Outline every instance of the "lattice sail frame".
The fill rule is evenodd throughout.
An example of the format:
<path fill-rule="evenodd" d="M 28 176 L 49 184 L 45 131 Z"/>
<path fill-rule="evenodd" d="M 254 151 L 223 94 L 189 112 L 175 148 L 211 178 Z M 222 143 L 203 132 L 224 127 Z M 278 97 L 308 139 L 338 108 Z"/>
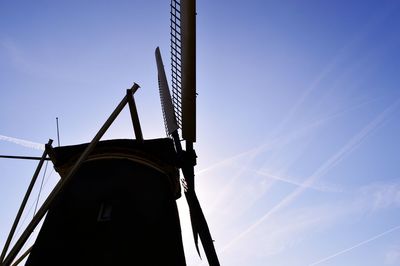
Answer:
<path fill-rule="evenodd" d="M 172 88 L 172 98 L 176 119 L 179 127 L 182 128 L 182 97 L 181 99 L 182 91 L 182 46 L 181 23 L 181 7 L 180 0 L 171 0 L 171 16 L 170 20 L 171 36 L 171 47 L 170 45 L 171 53 L 171 68 L 172 80 L 171 84 Z"/>
<path fill-rule="evenodd" d="M 182 131 L 182 138 L 191 143 L 196 142 L 196 53 L 196 0 L 171 0 L 171 57 L 172 87 L 173 102 L 178 124 Z"/>

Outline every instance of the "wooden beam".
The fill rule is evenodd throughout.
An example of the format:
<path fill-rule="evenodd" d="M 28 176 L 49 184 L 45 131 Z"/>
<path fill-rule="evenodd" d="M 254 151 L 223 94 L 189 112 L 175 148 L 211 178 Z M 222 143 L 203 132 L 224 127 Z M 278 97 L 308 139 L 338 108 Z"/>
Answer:
<path fill-rule="evenodd" d="M 47 156 L 47 153 L 45 149 L 32 178 L 24 197 L 16 216 L 11 229 L 8 236 L 0 257 L 0 262 L 2 263 L 8 250 L 9 246 L 14 235 L 16 229 L 21 217 L 31 193 L 36 181 L 44 162 Z M 53 140 L 49 139 L 47 145 L 51 145 L 53 141 Z"/>
<path fill-rule="evenodd" d="M 131 116 L 131 118 L 135 134 L 136 139 L 140 141 L 143 141 L 143 137 L 139 119 L 135 102 L 133 94 L 134 94 L 139 87 L 139 85 L 135 83 L 132 87 L 131 89 L 127 90 L 127 94 L 129 107 Z"/>

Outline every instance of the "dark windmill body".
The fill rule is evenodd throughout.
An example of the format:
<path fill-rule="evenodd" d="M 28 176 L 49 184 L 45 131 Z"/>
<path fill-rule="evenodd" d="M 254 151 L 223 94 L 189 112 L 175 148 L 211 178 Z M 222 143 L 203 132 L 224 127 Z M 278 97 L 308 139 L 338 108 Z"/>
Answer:
<path fill-rule="evenodd" d="M 194 189 L 194 167 L 197 159 L 192 145 L 196 141 L 195 112 L 196 108 L 195 45 L 195 0 L 171 0 L 171 28 L 172 98 L 169 90 L 160 51 L 156 48 L 156 57 L 161 101 L 168 138 L 145 140 L 143 138 L 133 95 L 140 87 L 135 83 L 90 143 L 53 148 L 51 139 L 47 145 L 16 218 L 0 258 L 0 266 L 16 265 L 28 256 L 26 266 L 50 265 L 186 265 L 176 200 L 181 196 L 179 177 L 180 168 L 184 177 L 184 193 L 189 206 L 195 244 L 198 251 L 198 238 L 200 238 L 210 265 L 219 265 L 211 236 Z M 62 177 L 10 251 L 10 243 L 23 211 L 44 161 L 49 159 L 53 162 L 55 169 Z M 136 139 L 100 140 L 111 124 L 126 105 L 129 107 Z M 34 245 L 17 257 L 32 232 L 44 218 L 43 224 Z M 181 145 L 180 132 L 186 143 L 185 151 Z"/>
<path fill-rule="evenodd" d="M 172 141 L 168 139 L 156 139 L 147 141 L 127 140 L 113 140 L 99 142 L 71 180 L 54 201 L 48 212 L 41 230 L 29 257 L 26 265 L 123 265 L 130 261 L 142 261 L 146 265 L 162 265 L 166 262 L 171 265 L 185 265 L 178 212 L 175 200 L 180 196 L 176 155 Z M 79 155 L 87 148 L 87 144 L 54 148 L 54 166 L 63 179 Z M 156 250 L 157 256 L 153 256 Z"/>

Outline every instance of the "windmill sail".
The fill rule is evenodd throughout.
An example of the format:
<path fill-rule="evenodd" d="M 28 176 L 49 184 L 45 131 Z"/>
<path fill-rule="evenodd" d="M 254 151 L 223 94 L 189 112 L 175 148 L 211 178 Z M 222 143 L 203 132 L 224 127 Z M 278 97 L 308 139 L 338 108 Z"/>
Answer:
<path fill-rule="evenodd" d="M 172 83 L 173 102 L 175 109 L 176 116 L 179 127 L 182 125 L 182 120 L 181 97 L 181 84 L 182 80 L 181 65 L 181 52 L 182 46 L 181 42 L 180 11 L 180 1 L 175 0 L 171 0 L 171 26 L 171 65 Z"/>
<path fill-rule="evenodd" d="M 157 46 L 155 53 L 157 65 L 158 73 L 158 79 L 160 96 L 162 107 L 163 114 L 166 130 L 167 135 L 170 135 L 179 128 L 176 120 L 174 111 L 174 107 L 171 100 L 171 97 L 164 68 L 160 50 Z"/>
<path fill-rule="evenodd" d="M 172 81 L 173 101 L 176 108 L 176 113 L 178 122 L 181 126 L 183 139 L 192 142 L 196 142 L 196 43 L 195 0 L 184 1 L 175 0 L 171 0 L 171 55 L 172 77 Z"/>

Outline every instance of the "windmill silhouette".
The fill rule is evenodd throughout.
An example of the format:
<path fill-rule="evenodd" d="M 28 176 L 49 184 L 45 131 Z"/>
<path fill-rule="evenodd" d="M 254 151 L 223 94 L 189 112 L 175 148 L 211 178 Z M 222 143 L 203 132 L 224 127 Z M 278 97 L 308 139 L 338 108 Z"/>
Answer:
<path fill-rule="evenodd" d="M 68 146 L 52 147 L 52 139 L 48 141 L 43 155 L 39 159 L 38 165 L 13 224 L 0 257 L 0 263 L 5 266 L 16 265 L 28 256 L 26 265 L 136 265 L 186 265 L 184 253 L 178 212 L 175 200 L 181 196 L 181 189 L 179 181 L 179 168 L 183 172 L 183 191 L 189 207 L 194 241 L 199 254 L 198 239 L 200 237 L 209 265 L 219 265 L 218 259 L 208 226 L 195 192 L 194 171 L 197 156 L 193 148 L 196 138 L 196 15 L 194 0 L 171 0 L 171 47 L 172 97 L 171 97 L 159 47 L 155 52 L 158 74 L 159 90 L 167 137 L 158 139 L 144 140 L 136 107 L 134 95 L 140 86 L 136 83 L 132 86 L 90 143 Z M 11 249 L 10 244 L 30 194 L 45 160 L 51 160 L 61 178 Z M 120 139 L 101 141 L 103 135 L 126 105 L 129 106 L 133 127 L 136 139 Z M 33 231 L 43 219 L 43 224 L 34 245 L 17 258 L 21 250 Z M 181 144 L 180 134 L 185 142 L 185 150 Z"/>

